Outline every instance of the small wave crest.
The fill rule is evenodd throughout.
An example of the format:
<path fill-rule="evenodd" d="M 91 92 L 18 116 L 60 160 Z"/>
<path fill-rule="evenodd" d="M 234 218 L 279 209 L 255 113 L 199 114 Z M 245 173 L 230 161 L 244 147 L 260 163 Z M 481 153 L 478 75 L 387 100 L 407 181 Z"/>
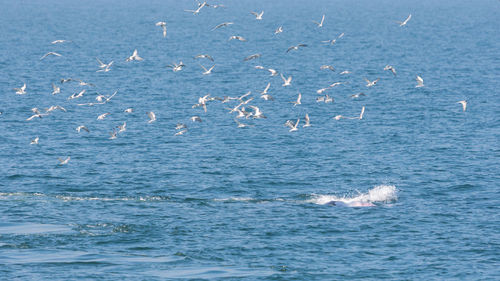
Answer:
<path fill-rule="evenodd" d="M 375 206 L 374 202 L 375 203 L 386 203 L 397 200 L 397 191 L 396 186 L 392 185 L 378 185 L 364 193 L 360 193 L 356 195 L 352 196 L 346 195 L 340 197 L 333 195 L 314 195 L 308 202 L 321 205 L 327 204 L 333 201 L 341 202 L 345 203 L 348 207 L 356 207 Z"/>

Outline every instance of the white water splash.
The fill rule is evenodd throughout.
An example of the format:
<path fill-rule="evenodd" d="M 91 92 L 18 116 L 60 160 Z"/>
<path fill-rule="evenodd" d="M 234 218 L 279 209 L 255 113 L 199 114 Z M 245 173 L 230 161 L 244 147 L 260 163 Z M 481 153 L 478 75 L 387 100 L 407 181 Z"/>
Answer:
<path fill-rule="evenodd" d="M 353 207 L 357 207 L 376 206 L 372 203 L 386 203 L 397 200 L 397 188 L 393 185 L 379 185 L 371 189 L 366 193 L 360 193 L 355 196 L 347 196 L 339 197 L 332 195 L 314 195 L 312 199 L 307 201 L 311 203 L 323 205 L 333 201 L 339 201 L 344 203 L 348 206 Z"/>

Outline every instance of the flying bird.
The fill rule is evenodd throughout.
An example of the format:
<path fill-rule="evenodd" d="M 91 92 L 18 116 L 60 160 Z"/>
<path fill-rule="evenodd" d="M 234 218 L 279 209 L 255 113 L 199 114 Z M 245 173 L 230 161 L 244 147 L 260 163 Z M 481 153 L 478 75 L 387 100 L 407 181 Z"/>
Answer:
<path fill-rule="evenodd" d="M 59 158 L 57 159 L 61 162 L 60 163 L 59 165 L 63 165 L 68 164 L 69 160 L 70 162 L 70 157 L 67 157 L 67 158 L 63 160 L 64 159 Z"/>
<path fill-rule="evenodd" d="M 461 100 L 463 101 L 459 101 L 456 103 L 460 103 L 462 106 L 464 112 L 466 111 L 467 105 L 467 101 L 465 100 Z"/>
<path fill-rule="evenodd" d="M 301 47 L 307 47 L 307 45 L 305 44 L 297 44 L 299 45 L 292 46 L 287 49 L 286 53 L 287 53 L 292 50 L 298 50 L 300 46 Z"/>
<path fill-rule="evenodd" d="M 297 119 L 296 123 L 294 125 L 290 124 L 289 126 L 290 128 L 289 132 L 297 131 L 299 129 L 297 128 L 300 121 L 300 119 Z"/>
<path fill-rule="evenodd" d="M 320 22 L 312 21 L 313 22 L 320 28 L 323 27 L 324 20 L 325 18 L 325 16 L 324 13 Z"/>
<path fill-rule="evenodd" d="M 172 68 L 173 73 L 174 72 L 177 72 L 181 70 L 185 66 L 181 60 L 179 63 L 180 64 L 172 63 L 171 65 L 167 65 L 167 67 Z"/>
<path fill-rule="evenodd" d="M 206 71 L 201 74 L 206 75 L 212 74 L 211 73 L 212 71 L 215 66 L 215 63 L 211 68 L 207 69 L 202 65 L 200 63 L 200 66 Z"/>
<path fill-rule="evenodd" d="M 52 84 L 53 90 L 52 95 L 54 95 L 59 94 L 61 90 L 60 91 L 60 87 L 57 87 L 53 82 Z"/>
<path fill-rule="evenodd" d="M 285 78 L 283 74 L 280 74 L 282 79 L 284 83 L 281 85 L 284 87 L 289 86 L 291 85 L 292 77 L 292 76 L 287 77 L 289 78 Z"/>
<path fill-rule="evenodd" d="M 136 60 L 134 61 L 141 61 L 144 59 L 139 56 L 138 57 L 138 52 L 136 48 L 135 50 L 134 50 L 132 55 L 126 59 L 126 62 L 132 61 Z"/>
<path fill-rule="evenodd" d="M 333 45 L 337 42 L 335 41 L 343 37 L 344 35 L 344 33 L 341 33 L 341 34 L 337 36 L 337 38 L 329 40 L 323 41 L 321 42 L 326 43 L 332 45 Z"/>
<path fill-rule="evenodd" d="M 59 56 L 63 56 L 61 54 L 54 52 L 49 52 L 47 53 L 40 58 L 40 60 L 42 60 L 48 56 L 51 55 L 61 57 Z"/>
<path fill-rule="evenodd" d="M 417 85 L 415 86 L 416 88 L 423 87 L 424 87 L 424 82 L 422 78 L 420 76 L 416 75 L 416 77 Z"/>
<path fill-rule="evenodd" d="M 165 22 L 159 21 L 161 22 L 158 22 L 154 25 L 159 26 L 162 28 L 163 32 L 163 37 L 166 37 L 167 33 L 167 29 L 166 25 L 167 26 L 166 22 Z"/>
<path fill-rule="evenodd" d="M 193 116 L 190 118 L 192 122 L 202 122 L 202 121 L 201 117 L 197 116 Z"/>
<path fill-rule="evenodd" d="M 152 122 L 156 121 L 156 117 L 155 113 L 151 111 L 152 112 L 147 112 L 147 114 L 150 120 L 149 119 L 148 123 L 152 123 Z"/>
<path fill-rule="evenodd" d="M 107 117 L 110 113 L 105 113 L 100 115 L 99 115 L 97 119 L 98 120 L 102 120 Z"/>
<path fill-rule="evenodd" d="M 371 81 L 366 78 L 363 79 L 367 82 L 366 87 L 371 87 L 377 84 L 377 83 L 380 79 L 381 78 L 377 78 L 376 80 Z"/>
<path fill-rule="evenodd" d="M 283 32 L 283 28 L 284 27 L 280 26 L 275 30 L 274 34 L 278 34 Z"/>
<path fill-rule="evenodd" d="M 397 21 L 395 22 L 399 23 L 400 27 L 405 26 L 411 18 L 412 16 L 410 13 L 409 15 L 403 22 Z"/>
<path fill-rule="evenodd" d="M 294 107 L 301 104 L 301 98 L 302 96 L 300 92 L 298 94 L 297 100 L 295 101 L 290 102 L 294 104 Z"/>
<path fill-rule="evenodd" d="M 396 75 L 396 71 L 394 67 L 389 65 L 386 65 L 384 68 L 385 71 L 390 70 L 395 77 Z"/>
<path fill-rule="evenodd" d="M 212 30 L 213 31 L 222 27 L 224 27 L 234 24 L 233 22 L 225 22 L 223 23 L 222 23 L 214 27 Z"/>
<path fill-rule="evenodd" d="M 251 55 L 245 58 L 244 61 L 247 61 L 259 58 L 261 57 L 261 54 L 255 54 Z"/>
<path fill-rule="evenodd" d="M 90 132 L 88 128 L 86 126 L 82 125 L 78 126 L 76 129 L 78 132 L 79 134 L 81 130 L 83 130 L 87 132 Z"/>
<path fill-rule="evenodd" d="M 66 40 L 55 40 L 50 43 L 52 44 L 57 44 L 61 43 L 70 42 Z"/>
<path fill-rule="evenodd" d="M 246 42 L 247 41 L 244 37 L 240 36 L 238 36 L 234 35 L 236 36 L 232 36 L 227 40 L 230 41 L 235 39 L 238 40 L 242 42 Z"/>
<path fill-rule="evenodd" d="M 264 11 L 262 11 L 259 13 L 253 12 L 252 10 L 251 14 L 253 14 L 256 18 L 256 20 L 262 20 L 262 17 L 264 13 Z"/>
<path fill-rule="evenodd" d="M 21 88 L 14 88 L 14 89 L 16 92 L 16 94 L 21 95 L 27 94 L 26 93 L 26 84 L 25 82 Z"/>
<path fill-rule="evenodd" d="M 309 115 L 307 113 L 305 116 L 305 125 L 304 123 L 303 127 L 309 127 L 311 126 L 310 121 Z"/>
<path fill-rule="evenodd" d="M 335 68 L 331 65 L 323 65 L 319 67 L 321 68 L 320 69 L 324 70 L 327 69 L 333 71 L 335 71 Z"/>
<path fill-rule="evenodd" d="M 38 135 L 35 139 L 31 140 L 30 144 L 33 145 L 34 144 L 38 144 L 39 139 Z"/>
<path fill-rule="evenodd" d="M 206 58 L 212 61 L 213 63 L 214 59 L 209 55 L 205 54 L 201 54 L 199 55 L 198 55 L 194 58 Z"/>

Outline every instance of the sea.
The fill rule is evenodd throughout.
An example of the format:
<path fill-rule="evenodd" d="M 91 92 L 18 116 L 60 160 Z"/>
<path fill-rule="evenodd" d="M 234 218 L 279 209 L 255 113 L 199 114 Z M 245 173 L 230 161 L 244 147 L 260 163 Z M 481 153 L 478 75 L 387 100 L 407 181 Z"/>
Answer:
<path fill-rule="evenodd" d="M 211 0 L 195 14 L 184 10 L 198 10 L 197 1 L 67 0 L 1 0 L 0 19 L 0 280 L 500 280 L 500 50 L 499 1 L 278 0 Z M 237 111 L 229 112 L 240 104 L 249 113 L 255 105 L 267 118 L 237 117 Z M 99 94 L 108 98 L 117 91 L 110 100 L 90 106 Z M 100 71 L 96 58 L 107 64 L 114 61 L 108 71 Z M 272 101 L 260 97 L 269 82 Z M 126 62 L 135 49 L 143 60 Z M 185 124 L 188 130 L 177 136 L 176 124 Z M 45 109 L 55 104 L 65 108 L 45 114 Z M 326 95 L 335 99 L 331 104 L 315 100 Z M 167 66 L 182 62 L 185 66 L 178 72 Z M 198 99 L 208 94 L 205 113 Z M 223 96 L 237 98 L 251 91 L 248 96 L 222 103 Z M 156 22 L 166 21 L 166 38 Z M 291 85 L 284 87 L 282 77 L 292 76 Z M 284 125 L 289 119 L 297 127 L 296 132 Z M 126 121 L 126 130 L 110 137 Z M 37 107 L 41 116 L 28 121 Z M 156 121 L 150 122 L 147 112 L 155 112 Z M 264 11 L 261 21 L 250 13 Z M 245 37 L 246 41 L 229 40 L 234 35 Z M 25 95 L 15 93 L 26 82 Z M 312 126 L 303 128 L 306 113 Z M 423 79 L 424 87 L 417 87 L 417 75 Z M 252 54 L 260 54 L 259 59 L 243 60 Z M 209 75 L 200 67 L 215 67 Z M 67 99 L 84 90 L 82 98 Z M 194 58 L 205 53 L 215 59 Z M 365 79 L 379 82 L 369 88 Z M 321 65 L 332 65 L 335 70 L 321 69 Z M 75 130 L 83 124 L 90 132 Z M 233 23 L 214 30 L 218 23 Z M 390 64 L 397 74 L 383 69 Z M 301 105 L 293 104 L 301 92 Z M 289 46 L 306 45 L 287 52 Z M 61 92 L 53 95 L 53 83 Z M 280 74 L 270 77 L 269 68 Z M 467 101 L 466 111 L 458 101 Z M 203 122 L 190 121 L 198 115 Z M 399 24 L 411 15 L 405 26 Z M 284 32 L 274 34 L 281 25 Z M 38 136 L 38 144 L 29 144 Z M 322 28 L 318 24 L 325 14 Z M 358 99 L 350 96 L 362 92 Z"/>

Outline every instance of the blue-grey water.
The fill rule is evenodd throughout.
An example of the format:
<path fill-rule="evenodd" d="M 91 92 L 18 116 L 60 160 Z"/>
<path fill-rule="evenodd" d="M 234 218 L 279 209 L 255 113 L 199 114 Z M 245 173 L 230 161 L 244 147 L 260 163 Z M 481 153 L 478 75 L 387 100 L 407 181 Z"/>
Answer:
<path fill-rule="evenodd" d="M 53 1 L 0 1 L 0 280 L 149 280 L 176 279 L 321 280 L 498 280 L 500 273 L 500 97 L 500 62 L 499 1 L 224 1 L 225 8 L 203 7 L 197 16 L 183 11 L 196 8 L 195 1 Z M 250 105 L 257 105 L 268 119 L 237 119 L 254 127 L 239 128 L 226 108 L 236 106 L 238 102 L 209 101 L 206 110 L 191 107 L 203 95 L 236 97 L 252 90 Z M 63 106 L 67 112 L 57 110 L 44 117 L 26 121 L 34 106 L 42 110 L 53 105 Z M 335 82 L 348 82 L 324 92 L 335 98 L 335 103 L 316 103 L 317 91 Z M 271 77 L 267 71 L 253 68 L 258 64 L 293 77 L 291 86 L 283 88 L 280 76 Z M 108 96 L 118 89 L 117 95 L 106 104 L 89 107 L 76 104 L 94 102 L 98 92 Z M 199 63 L 210 68 L 212 61 L 192 58 L 199 54 L 211 54 L 216 64 L 211 75 L 203 75 Z M 375 206 L 348 208 L 326 204 L 331 200 Z M 126 121 L 127 130 L 111 141 L 109 133 Z M 114 62 L 109 72 L 100 72 L 96 59 Z M 259 95 L 269 81 L 273 101 L 264 101 Z M 290 133 L 284 122 L 301 118 L 298 131 Z M 81 85 L 74 81 L 61 84 L 60 79 L 69 77 L 93 83 L 95 87 Z M 186 123 L 188 132 L 174 137 L 176 123 Z M 182 61 L 187 67 L 176 73 L 165 66 Z M 337 115 L 356 117 L 364 105 L 364 119 L 332 119 Z M 143 61 L 125 62 L 136 48 Z M 66 100 L 70 95 L 86 88 L 86 93 L 80 99 Z M 167 35 L 164 39 L 157 21 L 167 21 Z M 248 42 L 227 41 L 232 34 L 244 36 Z M 366 87 L 364 78 L 381 80 L 374 87 Z M 263 57 L 243 63 L 243 58 L 259 52 Z M 303 128 L 304 114 L 309 113 L 312 127 Z M 301 43 L 309 46 L 286 53 L 288 47 Z M 321 43 L 345 33 L 333 46 Z M 148 110 L 156 113 L 157 121 L 148 124 Z M 63 56 L 39 59 L 50 50 Z M 423 78 L 425 86 L 416 89 L 416 74 Z M 61 94 L 52 95 L 52 82 L 61 87 Z M 250 11 L 266 11 L 258 22 Z M 394 66 L 398 76 L 382 69 L 388 64 Z M 412 18 L 404 28 L 397 24 L 411 14 Z M 334 65 L 336 72 L 319 69 L 324 64 Z M 324 27 L 318 28 L 312 21 L 319 21 L 325 13 Z M 301 105 L 293 106 L 299 91 L 303 94 Z M 67 165 L 59 165 L 58 158 L 72 157 Z M 204 122 L 194 123 L 188 118 L 198 114 Z M 26 82 L 26 95 L 14 94 Z M 78 125 L 88 126 L 90 133 L 75 130 Z M 211 32 L 221 22 L 235 23 Z M 357 99 L 349 97 L 359 91 L 367 94 Z M 456 102 L 468 100 L 466 111 Z M 101 121 L 96 117 L 109 111 L 110 115 Z M 131 106 L 135 111 L 129 114 L 122 112 Z M 273 33 L 282 24 L 284 33 Z M 50 44 L 61 38 L 70 42 Z M 38 135 L 38 145 L 29 144 Z"/>

